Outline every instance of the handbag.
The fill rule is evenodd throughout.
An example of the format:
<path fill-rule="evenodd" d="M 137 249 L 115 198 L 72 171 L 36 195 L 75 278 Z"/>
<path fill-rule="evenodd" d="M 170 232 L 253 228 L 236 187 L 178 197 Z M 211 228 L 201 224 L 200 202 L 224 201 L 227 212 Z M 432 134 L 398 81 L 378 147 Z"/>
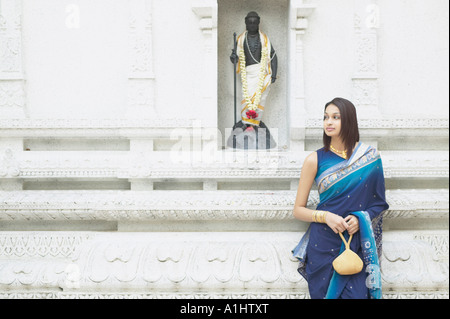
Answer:
<path fill-rule="evenodd" d="M 342 234 L 343 233 L 339 233 L 340 236 L 345 245 L 345 249 L 332 263 L 333 267 L 338 274 L 343 275 L 351 275 L 356 274 L 362 271 L 363 267 L 363 262 L 359 256 L 354 252 L 350 248 L 350 244 L 353 235 L 350 236 L 347 242 Z"/>

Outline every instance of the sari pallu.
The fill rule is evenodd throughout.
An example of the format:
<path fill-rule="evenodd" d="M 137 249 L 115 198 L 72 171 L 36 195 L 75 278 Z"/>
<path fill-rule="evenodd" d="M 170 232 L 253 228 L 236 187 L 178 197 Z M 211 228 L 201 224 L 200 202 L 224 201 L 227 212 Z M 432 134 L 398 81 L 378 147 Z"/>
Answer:
<path fill-rule="evenodd" d="M 354 236 L 350 248 L 363 259 L 365 265 L 361 273 L 349 276 L 342 276 L 335 273 L 332 267 L 332 261 L 339 255 L 343 248 L 342 239 L 325 224 L 311 223 L 307 231 L 293 251 L 293 255 L 299 260 L 298 272 L 307 280 L 311 298 L 355 298 L 359 299 L 370 298 L 376 299 L 381 298 L 381 280 L 379 258 L 381 251 L 382 229 L 382 212 L 389 207 L 385 199 L 385 189 L 383 169 L 380 156 L 376 149 L 359 142 L 350 159 L 346 160 L 331 152 L 326 152 L 323 148 L 317 151 L 319 161 L 316 182 L 320 196 L 320 202 L 316 209 L 329 211 L 345 218 L 349 215 L 354 215 L 359 219 L 360 229 Z"/>

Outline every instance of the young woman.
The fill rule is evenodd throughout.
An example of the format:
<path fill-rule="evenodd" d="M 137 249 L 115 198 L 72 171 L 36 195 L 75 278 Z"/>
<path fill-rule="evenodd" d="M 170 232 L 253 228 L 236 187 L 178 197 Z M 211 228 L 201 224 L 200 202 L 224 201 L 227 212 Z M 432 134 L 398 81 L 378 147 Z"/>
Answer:
<path fill-rule="evenodd" d="M 323 124 L 324 133 L 323 138 L 324 147 L 309 155 L 303 165 L 293 214 L 296 219 L 312 223 L 293 252 L 300 262 L 298 271 L 307 280 L 311 298 L 344 299 L 377 299 L 381 298 L 381 277 L 378 257 L 381 252 L 381 234 L 382 212 L 389 207 L 385 199 L 385 188 L 382 162 L 379 154 L 375 148 L 359 142 L 359 132 L 355 107 L 350 101 L 340 98 L 336 98 L 325 105 Z M 340 232 L 348 239 L 352 235 L 350 248 L 359 255 L 364 262 L 363 271 L 353 275 L 339 275 L 333 268 L 332 263 L 343 249 L 343 242 L 339 234 Z M 320 197 L 320 202 L 315 210 L 307 209 L 307 201 L 313 182 L 317 184 Z"/>

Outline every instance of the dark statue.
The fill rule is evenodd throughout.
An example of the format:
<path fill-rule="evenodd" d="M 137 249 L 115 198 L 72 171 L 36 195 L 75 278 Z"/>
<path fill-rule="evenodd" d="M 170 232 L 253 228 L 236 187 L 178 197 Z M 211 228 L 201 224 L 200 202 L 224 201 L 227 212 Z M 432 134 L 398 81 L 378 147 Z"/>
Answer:
<path fill-rule="evenodd" d="M 265 103 L 269 90 L 270 85 L 274 83 L 277 78 L 278 64 L 277 56 L 273 47 L 267 35 L 260 31 L 259 27 L 260 23 L 260 16 L 253 11 L 248 13 L 245 19 L 246 31 L 240 35 L 235 43 L 235 48 L 230 57 L 231 62 L 239 66 L 237 71 L 241 76 L 241 80 L 243 96 L 241 106 L 241 119 L 234 125 L 232 133 L 226 144 L 230 147 L 244 149 L 269 149 L 275 147 L 276 144 L 267 127 L 261 120 L 264 111 Z"/>

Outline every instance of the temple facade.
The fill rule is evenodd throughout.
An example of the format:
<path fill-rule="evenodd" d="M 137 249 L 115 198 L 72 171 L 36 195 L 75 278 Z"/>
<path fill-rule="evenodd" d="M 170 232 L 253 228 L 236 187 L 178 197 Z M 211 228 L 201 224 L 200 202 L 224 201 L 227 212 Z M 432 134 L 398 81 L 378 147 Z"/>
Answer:
<path fill-rule="evenodd" d="M 449 298 L 449 27 L 449 2 L 445 0 L 247 0 L 70 0 L 0 0 L 0 298 L 309 298 L 307 284 L 297 271 L 297 261 L 291 253 L 309 224 L 294 219 L 292 213 L 303 159 L 322 145 L 322 121 L 324 104 L 339 96 L 351 100 L 357 108 L 361 140 L 378 148 L 383 161 L 389 207 L 384 213 L 382 262 L 383 298 Z M 234 65 L 230 61 L 234 33 L 243 33 L 247 12 L 256 10 L 261 18 L 260 28 L 268 35 L 278 55 L 278 79 L 271 87 L 263 118 L 277 144 L 274 149 L 238 150 L 226 146 L 234 124 L 234 100 L 239 106 L 242 98 L 239 81 L 234 95 Z M 307 205 L 314 208 L 320 199 L 314 189 Z"/>

